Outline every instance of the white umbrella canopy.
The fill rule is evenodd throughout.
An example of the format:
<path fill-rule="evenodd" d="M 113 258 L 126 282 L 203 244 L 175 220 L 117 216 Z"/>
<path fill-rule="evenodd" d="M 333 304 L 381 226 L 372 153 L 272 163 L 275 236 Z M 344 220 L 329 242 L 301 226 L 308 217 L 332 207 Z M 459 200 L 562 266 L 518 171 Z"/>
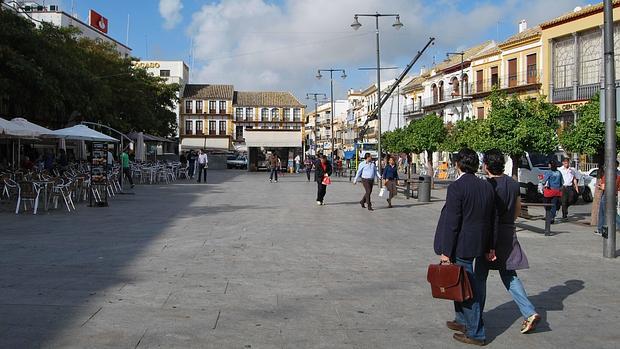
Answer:
<path fill-rule="evenodd" d="M 0 117 L 0 135 L 4 135 L 12 137 L 36 137 L 35 133 L 28 129 L 20 125 L 7 120 Z"/>
<path fill-rule="evenodd" d="M 29 121 L 23 118 L 15 118 L 11 120 L 11 122 L 19 126 L 28 130 L 38 137 L 45 134 L 52 132 L 53 131 L 49 129 L 36 124 Z"/>
<path fill-rule="evenodd" d="M 144 133 L 140 132 L 137 135 L 136 143 L 135 158 L 138 161 L 144 162 L 145 158 Z"/>
<path fill-rule="evenodd" d="M 84 125 L 78 125 L 66 128 L 52 131 L 49 133 L 45 134 L 45 136 L 49 136 L 73 140 L 95 141 L 98 142 L 119 142 L 119 140 L 92 129 Z"/>

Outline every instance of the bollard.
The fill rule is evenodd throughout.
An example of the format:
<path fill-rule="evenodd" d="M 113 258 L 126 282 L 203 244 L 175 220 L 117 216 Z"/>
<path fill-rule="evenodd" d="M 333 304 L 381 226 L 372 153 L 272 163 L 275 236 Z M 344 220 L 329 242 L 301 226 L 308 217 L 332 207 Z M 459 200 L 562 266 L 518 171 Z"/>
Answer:
<path fill-rule="evenodd" d="M 418 189 L 418 202 L 430 202 L 431 196 L 431 176 L 421 175 L 419 176 Z"/>

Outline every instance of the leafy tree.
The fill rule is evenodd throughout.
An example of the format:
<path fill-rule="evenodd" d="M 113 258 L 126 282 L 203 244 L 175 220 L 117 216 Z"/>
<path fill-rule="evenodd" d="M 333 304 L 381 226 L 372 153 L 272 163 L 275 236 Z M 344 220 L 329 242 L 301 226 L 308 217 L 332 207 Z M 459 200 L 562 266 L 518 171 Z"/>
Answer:
<path fill-rule="evenodd" d="M 446 125 L 447 136 L 441 147 L 442 150 L 452 152 L 456 152 L 464 148 L 479 149 L 482 139 L 480 134 L 483 126 L 483 121 L 474 119 L 458 120 L 455 124 L 450 124 Z"/>
<path fill-rule="evenodd" d="M 440 149 L 447 135 L 446 129 L 444 126 L 443 119 L 435 114 L 430 114 L 409 124 L 406 141 L 408 147 L 412 152 L 417 153 L 427 152 L 427 166 L 429 175 L 433 173 L 432 154 Z"/>
<path fill-rule="evenodd" d="M 486 151 L 493 148 L 498 149 L 511 157 L 513 165 L 512 172 L 513 177 L 516 178 L 518 173 L 517 160 L 526 152 L 549 153 L 557 149 L 558 141 L 556 130 L 558 126 L 557 121 L 559 110 L 556 106 L 548 102 L 542 97 L 534 99 L 521 99 L 515 95 L 507 97 L 505 93 L 494 90 L 488 98 L 491 103 L 491 107 L 488 118 L 480 123 L 479 128 L 480 139 L 476 142 L 474 148 L 478 151 Z"/>
<path fill-rule="evenodd" d="M 112 45 L 99 43 L 80 37 L 76 28 L 59 28 L 43 22 L 39 27 L 10 11 L 0 11 L 0 113 L 9 117 L 20 116 L 47 127 L 58 128 L 83 121 L 99 122 L 126 132 L 134 130 L 147 132 L 162 136 L 172 135 L 176 127 L 176 118 L 172 110 L 175 105 L 178 86 L 165 84 L 161 78 L 152 76 L 142 69 L 134 69 L 131 63 L 132 59 L 120 57 Z"/>

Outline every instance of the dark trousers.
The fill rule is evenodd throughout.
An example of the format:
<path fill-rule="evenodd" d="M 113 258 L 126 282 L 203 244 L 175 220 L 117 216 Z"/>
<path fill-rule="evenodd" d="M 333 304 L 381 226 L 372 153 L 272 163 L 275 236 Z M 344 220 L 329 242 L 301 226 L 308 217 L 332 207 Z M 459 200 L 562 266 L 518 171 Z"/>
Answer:
<path fill-rule="evenodd" d="M 132 176 L 131 169 L 128 167 L 123 167 L 123 173 L 126 179 L 127 178 L 129 181 L 130 185 L 134 185 L 132 178 Z"/>
<path fill-rule="evenodd" d="M 556 196 L 551 198 L 546 197 L 542 199 L 544 203 L 550 203 L 554 205 L 550 207 L 546 207 L 546 210 L 551 210 L 549 218 L 550 218 L 552 222 L 555 218 L 557 213 L 557 209 L 559 208 L 560 204 L 560 197 Z"/>
<path fill-rule="evenodd" d="M 362 182 L 365 192 L 363 197 L 360 203 L 369 205 L 368 206 L 368 208 L 371 208 L 372 204 L 371 203 L 371 196 L 374 184 L 374 180 L 370 179 L 366 179 L 362 178 Z"/>
<path fill-rule="evenodd" d="M 306 174 L 308 182 L 309 181 L 311 180 L 311 169 L 306 169 Z"/>
<path fill-rule="evenodd" d="M 456 258 L 455 264 L 462 266 L 465 270 L 470 282 L 474 296 L 473 299 L 470 299 L 464 302 L 454 302 L 455 314 L 455 321 L 466 326 L 467 331 L 466 335 L 470 338 L 483 341 L 486 339 L 484 324 L 482 316 L 482 297 L 484 297 L 486 290 L 482 291 L 482 285 L 478 280 L 473 267 L 474 259 L 464 259 Z"/>
<path fill-rule="evenodd" d="M 574 187 L 572 186 L 563 186 L 562 189 L 561 206 L 562 204 L 562 216 L 563 218 L 567 218 L 568 212 L 568 208 L 572 203 L 574 199 L 575 191 Z"/>
<path fill-rule="evenodd" d="M 317 188 L 317 201 L 322 202 L 324 201 L 324 196 L 325 198 L 327 186 L 322 184 L 322 182 L 317 182 L 318 187 Z"/>
<path fill-rule="evenodd" d="M 193 178 L 195 170 L 195 161 L 189 161 L 188 174 L 190 178 Z"/>
<path fill-rule="evenodd" d="M 273 180 L 275 175 L 275 179 L 277 182 L 278 178 L 278 172 L 277 168 L 272 168 L 270 172 L 270 180 Z"/>
<path fill-rule="evenodd" d="M 206 165 L 204 164 L 199 164 L 198 167 L 198 181 L 200 184 L 201 180 L 201 176 L 204 175 L 204 181 L 206 184 L 207 178 L 207 172 Z"/>

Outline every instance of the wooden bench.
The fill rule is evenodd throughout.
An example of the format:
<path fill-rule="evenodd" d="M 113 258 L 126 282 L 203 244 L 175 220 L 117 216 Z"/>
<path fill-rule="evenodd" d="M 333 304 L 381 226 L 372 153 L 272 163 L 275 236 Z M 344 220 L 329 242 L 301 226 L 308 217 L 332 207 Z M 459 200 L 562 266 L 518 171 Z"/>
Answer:
<path fill-rule="evenodd" d="M 521 211 L 519 215 L 522 218 L 530 220 L 534 218 L 529 214 L 528 209 L 527 211 L 528 206 L 533 207 L 545 207 L 545 227 L 544 231 L 546 236 L 551 236 L 551 220 L 553 219 L 551 216 L 551 212 L 550 208 L 554 205 L 551 203 L 530 203 L 521 201 Z"/>

